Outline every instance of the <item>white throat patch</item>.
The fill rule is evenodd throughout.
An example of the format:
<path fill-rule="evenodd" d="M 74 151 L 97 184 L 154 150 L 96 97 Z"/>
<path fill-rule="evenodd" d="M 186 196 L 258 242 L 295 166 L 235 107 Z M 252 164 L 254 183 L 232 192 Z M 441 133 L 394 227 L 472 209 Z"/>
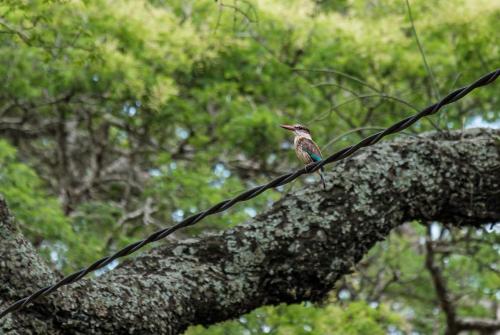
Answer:
<path fill-rule="evenodd" d="M 300 130 L 294 130 L 295 136 L 300 137 L 304 137 L 310 139 L 312 139 L 310 133 L 307 132 L 303 130 L 298 129 Z"/>

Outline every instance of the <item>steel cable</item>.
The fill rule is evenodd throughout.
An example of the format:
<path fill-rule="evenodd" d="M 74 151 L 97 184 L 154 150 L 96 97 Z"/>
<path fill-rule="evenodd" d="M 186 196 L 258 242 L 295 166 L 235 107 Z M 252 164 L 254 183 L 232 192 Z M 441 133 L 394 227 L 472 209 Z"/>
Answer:
<path fill-rule="evenodd" d="M 364 147 L 370 146 L 378 142 L 385 136 L 399 132 L 407 128 L 423 117 L 434 114 L 444 106 L 460 99 L 476 88 L 490 84 L 497 79 L 500 74 L 500 68 L 483 76 L 471 84 L 456 90 L 450 93 L 440 101 L 428 107 L 416 114 L 400 121 L 388 128 L 365 138 L 355 145 L 347 147 L 318 162 L 310 164 L 301 169 L 278 177 L 266 184 L 255 187 L 244 192 L 233 198 L 222 201 L 208 209 L 193 215 L 170 227 L 155 232 L 144 239 L 128 245 L 114 254 L 100 259 L 88 267 L 67 276 L 53 285 L 43 288 L 29 296 L 15 302 L 0 313 L 0 319 L 12 312 L 17 311 L 36 299 L 47 295 L 61 287 L 70 284 L 79 280 L 89 273 L 101 268 L 117 259 L 131 254 L 148 244 L 162 239 L 180 229 L 197 223 L 207 216 L 222 212 L 240 202 L 249 200 L 269 189 L 289 183 L 303 174 L 311 173 L 330 163 L 344 159 Z"/>

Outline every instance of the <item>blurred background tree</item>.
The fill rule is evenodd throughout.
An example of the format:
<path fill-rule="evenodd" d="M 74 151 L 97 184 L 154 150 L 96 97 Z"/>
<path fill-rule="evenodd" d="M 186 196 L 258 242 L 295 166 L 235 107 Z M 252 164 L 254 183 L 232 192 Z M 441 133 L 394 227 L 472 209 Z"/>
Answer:
<path fill-rule="evenodd" d="M 278 127 L 279 123 L 307 123 L 325 153 L 331 153 L 426 106 L 454 88 L 465 84 L 497 66 L 500 58 L 500 0 L 382 1 L 346 0 L 218 0 L 179 1 L 155 0 L 84 0 L 78 1 L 6 0 L 0 4 L 0 160 L 0 188 L 26 234 L 56 268 L 69 272 L 190 214 L 299 165 L 291 149 L 290 137 Z M 433 221 L 427 229 L 418 222 L 399 228 L 390 240 L 377 246 L 349 278 L 345 278 L 324 306 L 300 305 L 262 308 L 242 318 L 209 328 L 193 327 L 186 334 L 442 334 L 447 326 L 435 280 L 443 280 L 458 315 L 495 318 L 500 312 L 499 239 L 498 228 L 455 231 Z M 474 126 L 500 127 L 498 90 L 490 87 L 479 91 L 428 120 L 420 122 L 402 136 L 417 136 L 421 131 L 458 129 Z M 222 229 L 246 221 L 291 189 L 286 187 L 265 194 L 230 211 L 174 235 L 175 239 Z M 298 189 L 307 178 L 290 186 Z"/>

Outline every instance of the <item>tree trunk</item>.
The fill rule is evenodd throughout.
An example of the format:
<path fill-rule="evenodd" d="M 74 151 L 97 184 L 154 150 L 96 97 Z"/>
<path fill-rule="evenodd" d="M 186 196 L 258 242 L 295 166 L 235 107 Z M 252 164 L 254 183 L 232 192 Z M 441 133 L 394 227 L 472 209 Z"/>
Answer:
<path fill-rule="evenodd" d="M 248 222 L 220 233 L 174 243 L 158 243 L 156 247 L 122 263 L 119 267 L 97 278 L 85 279 L 63 288 L 22 310 L 0 320 L 0 332 L 12 334 L 105 334 L 178 334 L 193 324 L 209 324 L 233 318 L 263 305 L 321 300 L 332 289 L 339 278 L 348 273 L 375 244 L 387 237 L 392 229 L 410 220 L 434 220 L 461 227 L 500 221 L 500 130 L 473 129 L 462 132 L 433 134 L 378 144 L 326 169 L 327 190 L 316 184 L 308 186 L 284 197 L 265 212 Z M 60 275 L 54 272 L 42 261 L 33 248 L 18 232 L 4 202 L 0 201 L 0 307 L 4 308 L 14 301 L 45 285 L 52 284 Z"/>

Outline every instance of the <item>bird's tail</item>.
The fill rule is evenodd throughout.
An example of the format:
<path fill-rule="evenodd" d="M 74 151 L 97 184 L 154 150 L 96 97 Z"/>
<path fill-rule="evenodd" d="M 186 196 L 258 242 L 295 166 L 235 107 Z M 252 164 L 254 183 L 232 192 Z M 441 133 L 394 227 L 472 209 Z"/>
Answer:
<path fill-rule="evenodd" d="M 322 166 L 320 170 L 318 170 L 319 177 L 320 176 L 323 187 L 323 189 L 326 189 L 326 184 L 324 179 L 323 172 L 324 170 Z"/>

